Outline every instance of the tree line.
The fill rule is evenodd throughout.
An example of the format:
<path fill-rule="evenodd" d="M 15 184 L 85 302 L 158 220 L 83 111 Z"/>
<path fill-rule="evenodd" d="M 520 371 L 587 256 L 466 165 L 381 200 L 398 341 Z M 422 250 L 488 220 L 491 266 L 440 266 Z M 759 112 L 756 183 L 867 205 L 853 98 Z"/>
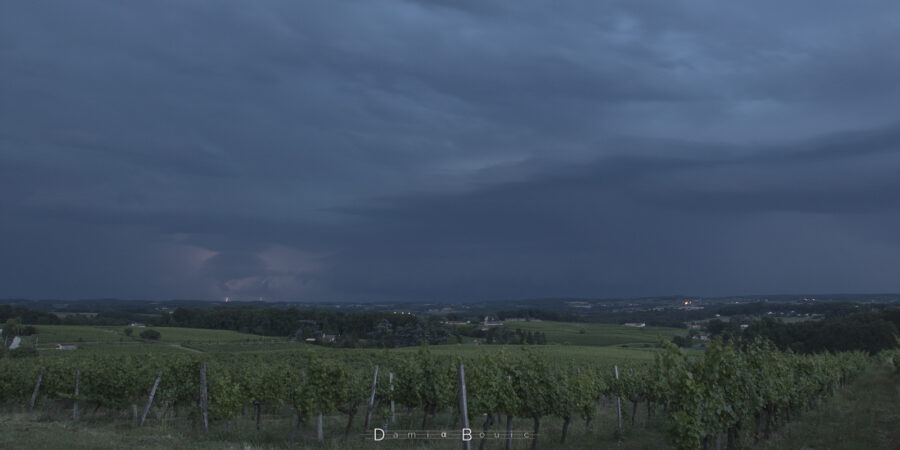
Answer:
<path fill-rule="evenodd" d="M 883 350 L 898 348 L 898 340 L 900 325 L 900 308 L 889 308 L 878 312 L 870 311 L 832 317 L 821 320 L 811 320 L 788 323 L 769 317 L 763 317 L 741 329 L 739 320 L 727 320 L 713 319 L 706 324 L 706 328 L 711 338 L 717 338 L 723 341 L 750 341 L 761 337 L 771 342 L 781 350 L 791 350 L 798 353 L 811 353 L 852 351 L 859 350 L 873 355 Z M 673 342 L 681 346 L 691 346 L 694 342 L 688 337 L 674 337 Z"/>
<path fill-rule="evenodd" d="M 452 330 L 442 323 L 443 318 L 439 316 L 422 317 L 402 312 L 345 312 L 315 309 L 281 308 L 263 308 L 251 306 L 226 307 L 218 306 L 211 308 L 177 308 L 172 314 L 164 313 L 161 325 L 197 328 L 220 329 L 270 336 L 294 337 L 301 341 L 307 338 L 320 339 L 324 335 L 334 336 L 334 344 L 345 347 L 370 347 L 389 348 L 419 345 L 423 343 L 436 344 L 443 343 L 452 336 Z"/>

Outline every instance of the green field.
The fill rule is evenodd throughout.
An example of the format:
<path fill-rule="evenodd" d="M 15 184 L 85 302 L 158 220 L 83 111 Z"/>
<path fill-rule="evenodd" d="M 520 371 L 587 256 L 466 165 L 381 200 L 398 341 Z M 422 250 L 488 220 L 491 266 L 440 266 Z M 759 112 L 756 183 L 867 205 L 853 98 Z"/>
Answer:
<path fill-rule="evenodd" d="M 53 358 L 60 357 L 64 358 L 72 354 L 83 355 L 99 355 L 103 356 L 110 355 L 114 356 L 123 355 L 166 354 L 192 352 L 190 349 L 186 349 L 179 344 L 133 342 L 90 344 L 85 344 L 77 343 L 78 348 L 76 352 L 55 350 L 55 345 L 39 345 L 38 349 L 42 357 L 49 357 Z"/>
<path fill-rule="evenodd" d="M 134 342 L 143 342 L 139 335 L 144 330 L 153 329 L 160 332 L 161 336 L 160 343 L 209 342 L 247 342 L 267 340 L 273 340 L 273 338 L 232 331 L 166 327 L 115 327 L 68 325 L 37 325 L 38 335 L 28 337 L 27 342 L 33 342 L 36 337 L 40 345 L 48 344 L 69 343 L 88 345 L 95 344 Z M 124 329 L 132 329 L 132 336 L 126 336 Z"/>
<path fill-rule="evenodd" d="M 78 346 L 77 354 L 133 354 L 190 352 L 209 354 L 211 358 L 226 357 L 238 357 L 242 355 L 266 355 L 273 358 L 298 358 L 309 353 L 349 360 L 367 360 L 374 363 L 386 355 L 402 355 L 417 352 L 419 347 L 398 348 L 389 350 L 370 348 L 342 348 L 307 344 L 281 339 L 223 330 L 160 327 L 148 328 L 133 327 L 132 336 L 124 334 L 125 327 L 80 326 L 66 325 L 39 325 L 37 335 L 24 338 L 23 345 L 32 345 L 36 337 L 39 343 L 38 348 L 45 357 L 59 357 L 69 353 L 54 350 L 56 343 L 70 343 Z M 673 328 L 658 328 L 640 329 L 608 324 L 581 324 L 550 322 L 524 322 L 513 325 L 524 330 L 540 331 L 546 333 L 550 345 L 515 345 L 454 344 L 432 346 L 431 351 L 436 355 L 447 357 L 471 357 L 481 355 L 495 355 L 502 351 L 511 356 L 520 356 L 527 348 L 558 364 L 605 365 L 651 362 L 657 350 L 655 346 L 659 335 L 666 339 L 683 331 Z M 155 329 L 161 333 L 160 341 L 146 341 L 137 336 L 145 329 Z M 583 335 L 578 331 L 582 329 L 587 330 Z"/>
<path fill-rule="evenodd" d="M 659 337 L 668 340 L 677 335 L 683 336 L 687 334 L 687 330 L 667 327 L 654 327 L 650 326 L 639 328 L 617 324 L 581 323 L 538 321 L 530 322 L 508 322 L 503 325 L 505 328 L 514 329 L 518 328 L 524 331 L 541 332 L 546 335 L 548 344 L 599 346 L 604 346 L 640 343 L 656 344 Z"/>
<path fill-rule="evenodd" d="M 37 325 L 38 334 L 29 337 L 30 341 L 34 343 L 34 339 L 38 339 L 39 344 L 74 343 L 105 343 L 118 342 L 123 339 L 132 340 L 122 333 L 122 328 L 96 327 L 91 326 L 69 325 Z"/>
<path fill-rule="evenodd" d="M 80 313 L 64 312 L 54 312 L 52 313 L 61 319 L 71 316 L 77 316 L 92 317 L 90 318 L 96 317 L 98 313 L 94 312 L 84 312 Z"/>

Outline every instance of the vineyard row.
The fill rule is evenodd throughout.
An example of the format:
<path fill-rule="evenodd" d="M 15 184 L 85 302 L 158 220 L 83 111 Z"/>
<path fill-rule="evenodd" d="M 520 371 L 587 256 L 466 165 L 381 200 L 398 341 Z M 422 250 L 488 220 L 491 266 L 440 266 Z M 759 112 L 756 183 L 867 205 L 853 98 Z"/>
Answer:
<path fill-rule="evenodd" d="M 34 407 L 36 402 L 67 402 L 74 407 L 72 417 L 77 417 L 77 404 L 131 411 L 138 417 L 138 404 L 146 418 L 151 396 L 153 404 L 190 411 L 187 416 L 203 422 L 230 420 L 248 407 L 256 408 L 258 418 L 261 405 L 278 405 L 292 408 L 298 424 L 304 419 L 339 412 L 347 415 L 346 439 L 358 414 L 365 414 L 364 430 L 369 431 L 372 414 L 389 419 L 397 406 L 421 412 L 423 430 L 440 411 L 467 412 L 461 423 L 483 416 L 485 433 L 504 416 L 533 420 L 533 436 L 539 436 L 542 417 L 558 417 L 564 421 L 559 440 L 565 441 L 570 422 L 577 418 L 589 425 L 596 415 L 600 399 L 614 397 L 632 404 L 632 422 L 639 403 L 646 402 L 649 414 L 655 404 L 665 412 L 667 439 L 678 448 L 708 447 L 716 436 L 726 435 L 730 447 L 743 431 L 766 437 L 774 425 L 790 419 L 792 413 L 815 406 L 866 368 L 870 359 L 863 353 L 801 355 L 780 351 L 759 340 L 743 348 L 713 343 L 705 352 L 686 352 L 668 344 L 653 363 L 621 369 L 604 366 L 585 367 L 552 365 L 532 351 L 517 359 L 506 355 L 469 358 L 440 358 L 424 347 L 416 354 L 401 356 L 385 354 L 377 366 L 350 365 L 315 356 L 263 360 L 217 359 L 205 362 L 202 355 L 108 356 L 95 355 L 33 360 L 0 359 L 0 403 Z M 465 366 L 466 403 L 460 404 L 460 364 Z"/>

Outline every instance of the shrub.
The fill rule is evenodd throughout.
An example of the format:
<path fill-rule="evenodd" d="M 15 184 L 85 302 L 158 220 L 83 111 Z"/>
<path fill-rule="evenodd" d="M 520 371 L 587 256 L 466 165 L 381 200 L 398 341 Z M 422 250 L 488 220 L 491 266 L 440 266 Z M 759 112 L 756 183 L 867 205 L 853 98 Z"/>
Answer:
<path fill-rule="evenodd" d="M 38 351 L 34 348 L 30 346 L 23 346 L 9 351 L 9 358 L 15 358 L 38 357 Z"/>
<path fill-rule="evenodd" d="M 158 340 L 161 338 L 161 334 L 157 331 L 155 330 L 150 329 L 143 331 L 139 334 L 142 339 L 153 340 Z"/>

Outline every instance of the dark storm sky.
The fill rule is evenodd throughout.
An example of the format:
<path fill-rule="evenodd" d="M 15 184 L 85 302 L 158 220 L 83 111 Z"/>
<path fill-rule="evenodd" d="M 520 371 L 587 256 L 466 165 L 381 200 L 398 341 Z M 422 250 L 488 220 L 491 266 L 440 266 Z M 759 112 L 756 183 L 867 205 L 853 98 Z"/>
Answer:
<path fill-rule="evenodd" d="M 471 300 L 505 298 L 900 291 L 900 3 L 808 1 L 393 1 L 59 1 L 0 2 L 0 298 L 264 298 L 268 300 Z"/>

